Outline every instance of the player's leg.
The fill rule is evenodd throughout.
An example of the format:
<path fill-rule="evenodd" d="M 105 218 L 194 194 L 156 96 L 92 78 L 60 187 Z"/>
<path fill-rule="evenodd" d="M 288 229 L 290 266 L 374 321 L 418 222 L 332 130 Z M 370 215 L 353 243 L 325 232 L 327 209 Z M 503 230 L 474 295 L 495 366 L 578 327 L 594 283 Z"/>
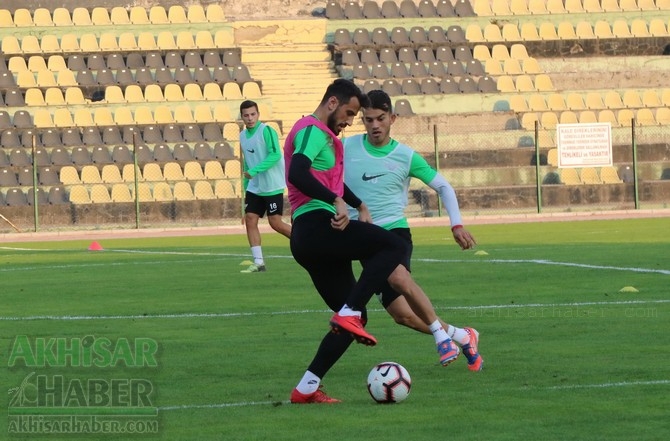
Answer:
<path fill-rule="evenodd" d="M 246 192 L 245 197 L 245 213 L 244 217 L 246 233 L 254 261 L 255 262 L 242 272 L 247 273 L 258 272 L 262 272 L 266 270 L 264 262 L 261 244 L 261 235 L 258 227 L 259 219 L 265 214 L 265 206 L 262 197 L 250 192 Z"/>
<path fill-rule="evenodd" d="M 283 207 L 283 194 L 277 194 L 279 195 L 269 196 L 265 198 L 266 202 L 266 208 L 268 216 L 268 222 L 272 229 L 290 239 L 291 231 L 291 225 L 282 221 Z"/>
<path fill-rule="evenodd" d="M 344 303 L 346 296 L 353 286 L 355 279 L 350 260 L 334 260 L 326 253 L 315 253 L 312 245 L 314 240 L 320 236 L 318 232 L 320 226 L 307 222 L 301 222 L 300 217 L 294 226 L 294 233 L 291 237 L 291 250 L 297 262 L 307 270 L 319 294 L 331 309 L 338 310 Z M 322 379 L 330 369 L 346 351 L 353 341 L 353 337 L 348 333 L 341 333 L 337 334 L 329 332 L 322 339 L 315 355 L 303 376 L 291 395 L 291 403 L 332 403 L 340 401 L 326 395 L 320 388 Z M 322 240 L 321 245 L 324 249 L 328 248 L 328 243 Z"/>

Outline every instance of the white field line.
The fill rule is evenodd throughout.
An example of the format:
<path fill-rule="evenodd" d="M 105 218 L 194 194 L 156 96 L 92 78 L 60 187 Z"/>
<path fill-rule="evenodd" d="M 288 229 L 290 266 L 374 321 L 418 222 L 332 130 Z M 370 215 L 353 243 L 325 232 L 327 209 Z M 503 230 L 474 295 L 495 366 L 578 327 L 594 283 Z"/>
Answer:
<path fill-rule="evenodd" d="M 527 264 L 550 265 L 594 269 L 670 275 L 670 270 L 634 267 L 621 267 L 601 265 L 584 264 L 571 262 L 558 262 L 542 259 L 484 259 L 478 260 L 448 259 L 414 258 L 413 261 L 429 263 L 485 263 L 508 264 Z M 105 251 L 124 253 L 158 255 L 176 255 L 233 258 L 249 258 L 248 254 L 203 252 L 168 251 L 130 250 L 124 249 L 106 249 Z M 145 262 L 120 262 L 65 265 L 30 267 L 0 268 L 0 272 L 25 271 L 39 269 L 62 269 L 82 267 L 118 265 L 158 264 L 165 262 L 147 261 Z M 37 250 L 21 248 L 0 247 L 0 249 L 28 251 L 57 251 L 55 250 Z M 288 255 L 272 255 L 268 258 L 293 258 Z M 170 263 L 186 263 L 194 261 L 174 261 Z"/>
<path fill-rule="evenodd" d="M 167 406 L 161 406 L 157 408 L 161 412 L 187 410 L 212 409 L 223 408 L 241 407 L 262 406 L 274 406 L 290 404 L 290 401 L 285 400 L 283 401 L 260 401 L 238 402 L 210 404 L 177 405 Z M 661 386 L 670 385 L 670 380 L 651 380 L 649 381 L 615 382 L 595 384 L 578 384 L 557 386 L 545 387 L 544 390 L 565 390 L 588 389 L 608 389 L 626 387 L 653 386 Z"/>
<path fill-rule="evenodd" d="M 40 320 L 53 321 L 76 321 L 99 320 L 125 320 L 148 319 L 179 319 L 202 318 L 230 318 L 279 315 L 291 315 L 325 313 L 333 313 L 327 309 L 316 310 L 301 310 L 258 312 L 214 313 L 190 313 L 168 314 L 126 315 L 64 315 L 60 316 L 42 315 L 20 317 L 16 316 L 0 316 L 0 321 L 36 321 Z M 437 310 L 487 310 L 533 308 L 568 308 L 592 306 L 610 306 L 663 304 L 670 303 L 670 299 L 662 299 L 658 300 L 642 300 L 599 302 L 550 303 L 546 304 L 541 303 L 519 304 L 463 306 L 436 307 Z M 370 308 L 369 312 L 383 312 L 382 308 Z"/>

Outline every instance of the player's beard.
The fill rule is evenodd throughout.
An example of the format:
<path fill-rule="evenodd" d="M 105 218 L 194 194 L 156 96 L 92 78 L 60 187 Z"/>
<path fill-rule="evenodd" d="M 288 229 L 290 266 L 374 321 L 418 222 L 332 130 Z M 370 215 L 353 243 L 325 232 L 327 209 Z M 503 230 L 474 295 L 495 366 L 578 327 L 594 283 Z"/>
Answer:
<path fill-rule="evenodd" d="M 337 111 L 337 109 L 328 115 L 327 124 L 327 126 L 334 134 L 339 135 L 340 131 L 340 129 L 337 125 L 336 118 L 335 120 L 335 115 Z"/>

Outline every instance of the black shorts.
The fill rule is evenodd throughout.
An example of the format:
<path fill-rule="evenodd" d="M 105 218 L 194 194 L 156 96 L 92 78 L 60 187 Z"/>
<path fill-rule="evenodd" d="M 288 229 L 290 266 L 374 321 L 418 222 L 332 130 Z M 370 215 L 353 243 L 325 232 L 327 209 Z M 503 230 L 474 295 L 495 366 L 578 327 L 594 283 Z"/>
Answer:
<path fill-rule="evenodd" d="M 245 194 L 245 208 L 244 212 L 256 214 L 262 218 L 267 211 L 268 216 L 279 215 L 283 215 L 283 208 L 284 198 L 282 193 L 270 196 L 261 196 L 247 191 Z"/>
<path fill-rule="evenodd" d="M 403 264 L 408 253 L 407 242 L 396 235 L 378 226 L 353 220 L 349 224 L 344 231 L 334 230 L 329 223 L 334 214 L 324 210 L 316 210 L 301 215 L 294 219 L 290 242 L 292 254 L 297 262 L 307 270 L 317 290 L 329 308 L 337 312 L 345 303 L 353 308 L 365 312 L 365 306 L 374 293 L 379 292 L 387 283 L 388 278 L 398 265 Z M 366 261 L 365 266 L 357 281 L 353 269 L 352 261 Z"/>
<path fill-rule="evenodd" d="M 397 228 L 389 230 L 392 233 L 403 239 L 408 245 L 407 252 L 402 263 L 406 267 L 409 272 L 413 247 L 411 232 L 409 228 Z M 393 290 L 387 281 L 381 290 L 376 293 L 378 299 L 384 308 L 386 308 L 396 299 L 401 296 L 401 294 Z"/>

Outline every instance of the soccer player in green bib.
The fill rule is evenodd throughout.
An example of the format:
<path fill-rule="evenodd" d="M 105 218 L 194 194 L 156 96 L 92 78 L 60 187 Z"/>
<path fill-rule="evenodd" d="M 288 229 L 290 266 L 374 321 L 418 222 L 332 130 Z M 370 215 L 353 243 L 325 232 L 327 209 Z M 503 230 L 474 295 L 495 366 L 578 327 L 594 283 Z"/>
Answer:
<path fill-rule="evenodd" d="M 368 93 L 369 105 L 362 109 L 366 134 L 352 136 L 344 139 L 344 153 L 345 183 L 366 205 L 374 223 L 396 234 L 409 244 L 404 264 L 409 270 L 412 250 L 412 240 L 409 225 L 404 213 L 407 204 L 409 183 L 412 177 L 419 179 L 439 194 L 450 219 L 453 237 L 462 249 L 471 249 L 475 244 L 475 240 L 463 226 L 455 191 L 448 181 L 427 163 L 425 159 L 411 148 L 391 137 L 391 127 L 396 120 L 390 97 L 383 90 L 374 90 Z M 378 296 L 382 304 L 396 322 L 430 335 L 431 330 L 414 312 L 405 298 L 387 283 Z M 478 351 L 478 332 L 471 327 L 459 328 L 442 322 L 449 336 L 462 347 L 462 351 L 468 360 L 468 368 L 473 371 L 481 371 L 483 360 Z M 350 208 L 350 219 L 358 219 L 358 211 Z"/>

